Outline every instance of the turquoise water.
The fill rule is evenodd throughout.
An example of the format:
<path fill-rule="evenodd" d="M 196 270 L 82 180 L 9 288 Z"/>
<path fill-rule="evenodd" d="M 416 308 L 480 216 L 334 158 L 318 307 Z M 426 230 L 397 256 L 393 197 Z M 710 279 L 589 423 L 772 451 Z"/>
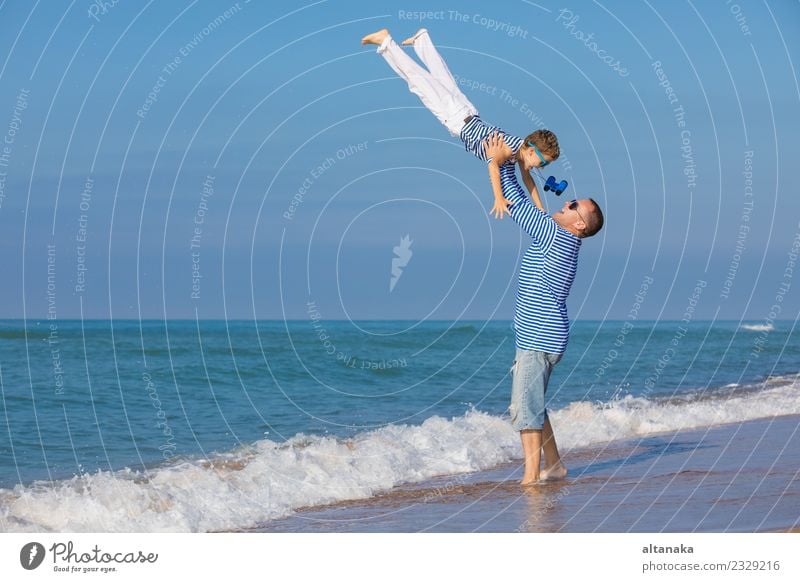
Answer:
<path fill-rule="evenodd" d="M 266 439 L 279 443 L 297 435 L 331 435 L 344 438 L 391 424 L 418 425 L 430 417 L 454 418 L 474 409 L 496 416 L 505 415 L 510 395 L 509 369 L 515 352 L 511 322 L 459 322 L 227 321 L 178 321 L 0 321 L 0 372 L 3 405 L 0 418 L 0 488 L 38 480 L 59 480 L 100 470 L 141 469 L 181 459 L 203 457 Z M 567 354 L 555 370 L 548 394 L 550 410 L 559 410 L 578 400 L 605 404 L 630 395 L 653 400 L 696 397 L 758 384 L 771 377 L 795 374 L 800 370 L 800 351 L 793 322 L 777 322 L 773 330 L 743 328 L 739 322 L 657 322 L 575 322 Z"/>

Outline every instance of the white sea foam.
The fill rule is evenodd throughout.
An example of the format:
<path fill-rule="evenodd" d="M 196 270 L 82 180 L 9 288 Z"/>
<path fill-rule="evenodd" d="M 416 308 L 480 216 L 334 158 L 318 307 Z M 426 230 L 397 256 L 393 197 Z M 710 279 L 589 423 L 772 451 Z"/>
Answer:
<path fill-rule="evenodd" d="M 730 391 L 716 390 L 711 394 L 696 393 L 694 398 L 679 398 L 655 401 L 640 397 L 629 396 L 604 404 L 576 402 L 550 415 L 559 441 L 567 448 L 583 447 L 605 441 L 642 436 L 655 433 L 704 427 L 791 414 L 800 414 L 800 376 L 776 378 L 774 388 L 771 379 L 765 382 L 762 389 L 736 389 L 736 385 L 730 386 Z"/>
<path fill-rule="evenodd" d="M 741 329 L 749 331 L 764 332 L 769 332 L 774 330 L 774 326 L 771 324 L 741 324 L 740 327 Z"/>
<path fill-rule="evenodd" d="M 346 441 L 325 437 L 298 435 L 282 445 L 268 440 L 206 460 L 187 461 L 141 473 L 128 470 L 83 475 L 56 484 L 38 483 L 0 491 L 0 530 L 73 532 L 196 531 L 245 529 L 287 515 L 299 507 L 325 504 L 341 500 L 367 498 L 401 483 L 419 482 L 438 475 L 462 473 L 485 469 L 521 456 L 519 440 L 507 419 L 476 411 L 449 420 L 434 416 L 418 426 L 392 425 L 360 434 Z M 550 414 L 562 450 L 667 431 L 701 427 L 788 414 L 800 414 L 800 387 L 795 376 L 751 391 L 717 390 L 712 397 L 659 401 L 630 396 L 608 403 L 577 402 Z"/>

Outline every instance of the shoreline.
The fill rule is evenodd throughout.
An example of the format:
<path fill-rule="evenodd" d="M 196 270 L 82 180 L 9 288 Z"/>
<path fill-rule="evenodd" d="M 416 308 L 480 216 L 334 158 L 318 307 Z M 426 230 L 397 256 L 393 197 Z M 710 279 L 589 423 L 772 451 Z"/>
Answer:
<path fill-rule="evenodd" d="M 800 415 L 786 415 L 688 430 L 671 431 L 561 452 L 570 473 L 565 480 L 549 482 L 523 489 L 518 484 L 522 474 L 521 461 L 508 463 L 484 471 L 438 477 L 415 485 L 403 485 L 368 499 L 303 508 L 288 517 L 263 524 L 250 532 L 729 532 L 800 532 Z"/>

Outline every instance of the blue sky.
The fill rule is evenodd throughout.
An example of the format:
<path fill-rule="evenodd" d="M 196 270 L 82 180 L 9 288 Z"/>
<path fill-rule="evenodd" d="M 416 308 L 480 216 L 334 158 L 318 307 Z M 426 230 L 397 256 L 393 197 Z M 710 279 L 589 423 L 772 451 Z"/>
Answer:
<path fill-rule="evenodd" d="M 424 24 L 483 117 L 512 133 L 526 134 L 542 125 L 558 133 L 563 155 L 546 171 L 571 182 L 565 196 L 594 197 L 606 212 L 606 229 L 583 244 L 578 276 L 569 301 L 570 317 L 583 319 L 626 318 L 644 282 L 652 281 L 637 316 L 649 319 L 691 317 L 762 320 L 771 314 L 795 320 L 800 306 L 800 269 L 791 262 L 800 238 L 800 202 L 797 195 L 800 2 L 524 2 L 185 2 L 53 3 L 5 2 L 0 10 L 0 140 L 0 208 L 3 280 L 0 317 L 58 318 L 307 318 L 311 301 L 324 319 L 512 318 L 518 262 L 528 242 L 511 221 L 490 219 L 491 193 L 484 164 L 468 155 L 373 51 L 358 44 L 361 35 L 386 26 L 402 39 Z M 390 292 L 393 250 L 407 234 L 412 241 L 408 263 Z M 564 202 L 547 194 L 551 211 Z"/>

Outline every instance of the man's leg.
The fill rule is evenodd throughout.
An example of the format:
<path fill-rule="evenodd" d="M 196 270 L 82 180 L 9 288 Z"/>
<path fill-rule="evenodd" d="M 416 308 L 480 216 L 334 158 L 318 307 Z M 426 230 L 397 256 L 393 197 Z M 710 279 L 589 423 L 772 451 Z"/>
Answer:
<path fill-rule="evenodd" d="M 543 352 L 518 349 L 512 371 L 512 396 L 510 409 L 512 428 L 519 432 L 522 444 L 525 467 L 521 485 L 532 485 L 540 479 L 540 469 L 544 404 L 544 384 L 548 363 Z"/>
<path fill-rule="evenodd" d="M 540 480 L 550 480 L 563 479 L 567 474 L 567 469 L 561 461 L 554 434 L 547 412 L 545 407 L 544 412 L 543 439 L 544 467 L 540 474 Z M 546 354 L 545 359 L 550 364 L 545 381 L 545 394 L 549 384 L 549 380 L 552 369 L 560 360 L 562 356 L 561 354 Z"/>
<path fill-rule="evenodd" d="M 558 479 L 566 476 L 567 471 L 561 462 L 555 439 L 545 406 L 545 396 L 553 366 L 560 360 L 561 355 L 542 352 L 517 349 L 515 362 L 512 368 L 512 402 L 510 407 L 512 420 L 512 428 L 520 432 L 525 463 L 525 469 L 521 485 L 529 485 L 541 480 Z M 545 469 L 540 471 L 540 464 L 542 449 L 545 457 Z"/>
<path fill-rule="evenodd" d="M 542 447 L 544 454 L 544 468 L 540 473 L 539 479 L 543 480 L 552 480 L 564 478 L 567 474 L 567 468 L 562 464 L 552 427 L 548 418 L 546 418 L 542 433 Z"/>
<path fill-rule="evenodd" d="M 366 36 L 362 40 L 362 44 L 379 44 L 377 52 L 381 54 L 394 71 L 407 82 L 410 91 L 418 96 L 422 102 L 448 129 L 452 134 L 457 136 L 463 123 L 463 119 L 457 129 L 450 118 L 453 111 L 462 107 L 455 96 L 443 84 L 406 54 L 395 42 L 387 30 L 383 30 Z"/>
<path fill-rule="evenodd" d="M 534 484 L 540 480 L 540 458 L 542 443 L 542 430 L 535 430 L 527 429 L 520 432 L 524 456 L 525 466 L 524 474 L 521 483 L 522 486 Z"/>

